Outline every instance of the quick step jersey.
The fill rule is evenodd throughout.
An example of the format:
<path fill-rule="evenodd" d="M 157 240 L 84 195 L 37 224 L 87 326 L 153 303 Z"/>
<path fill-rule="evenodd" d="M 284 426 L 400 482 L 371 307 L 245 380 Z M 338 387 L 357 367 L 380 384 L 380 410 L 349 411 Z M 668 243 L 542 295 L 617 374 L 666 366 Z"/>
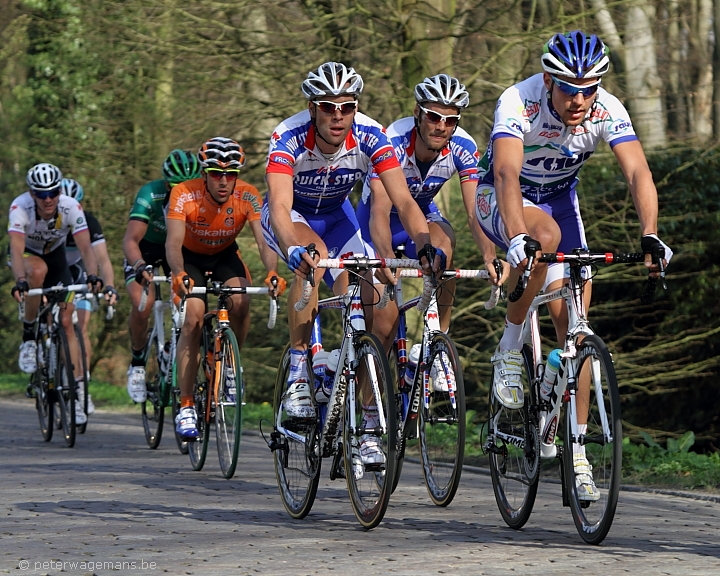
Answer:
<path fill-rule="evenodd" d="M 578 171 L 594 152 L 602 139 L 612 146 L 637 139 L 627 111 L 619 100 L 600 87 L 594 104 L 582 124 L 574 127 L 565 126 L 550 104 L 549 93 L 543 82 L 543 74 L 537 74 L 509 88 L 501 95 L 496 108 L 493 128 L 487 149 L 479 164 L 481 183 L 494 185 L 492 145 L 497 138 L 516 137 L 523 141 L 524 155 L 520 181 L 523 196 L 535 203 L 541 203 L 565 194 L 576 185 Z"/>

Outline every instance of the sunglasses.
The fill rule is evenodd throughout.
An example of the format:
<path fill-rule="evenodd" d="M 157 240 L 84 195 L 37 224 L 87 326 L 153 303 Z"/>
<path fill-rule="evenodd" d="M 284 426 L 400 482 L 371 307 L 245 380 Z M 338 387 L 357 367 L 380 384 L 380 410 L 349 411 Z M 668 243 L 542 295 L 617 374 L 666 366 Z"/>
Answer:
<path fill-rule="evenodd" d="M 456 126 L 459 122 L 461 116 L 460 114 L 452 115 L 443 115 L 428 109 L 420 105 L 418 105 L 420 109 L 426 116 L 429 121 L 436 124 L 444 121 L 447 126 L 452 127 Z"/>
<path fill-rule="evenodd" d="M 330 114 L 334 114 L 338 110 L 340 110 L 342 115 L 348 115 L 352 113 L 357 109 L 358 101 L 348 101 L 339 103 L 328 101 L 315 101 L 314 103 L 323 113 Z"/>
<path fill-rule="evenodd" d="M 582 94 L 584 98 L 588 98 L 596 93 L 600 85 L 600 80 L 594 84 L 585 86 L 580 86 L 561 80 L 557 77 L 550 75 L 553 81 L 560 89 L 566 95 L 573 97 L 578 94 Z"/>
<path fill-rule="evenodd" d="M 225 170 L 213 168 L 208 168 L 204 171 L 213 179 L 216 180 L 220 180 L 225 176 L 228 180 L 237 178 L 239 174 L 240 170 Z"/>
<path fill-rule="evenodd" d="M 61 192 L 59 187 L 55 189 L 46 191 L 33 191 L 33 195 L 37 198 L 42 200 L 50 198 L 55 198 L 59 196 Z"/>

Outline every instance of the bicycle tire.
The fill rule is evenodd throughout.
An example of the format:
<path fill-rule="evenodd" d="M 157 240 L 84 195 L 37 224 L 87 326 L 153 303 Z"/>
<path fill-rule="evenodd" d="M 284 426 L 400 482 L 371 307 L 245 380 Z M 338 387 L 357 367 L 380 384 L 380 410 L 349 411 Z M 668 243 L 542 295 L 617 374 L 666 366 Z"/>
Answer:
<path fill-rule="evenodd" d="M 585 337 L 578 349 L 576 358 L 578 381 L 583 377 L 582 371 L 587 365 L 591 376 L 590 396 L 585 451 L 600 498 L 594 502 L 581 501 L 576 488 L 572 444 L 568 441 L 571 437 L 572 410 L 566 407 L 565 445 L 563 450 L 565 487 L 576 528 L 584 541 L 590 544 L 600 544 L 606 537 L 614 519 L 620 489 L 622 457 L 622 430 L 619 391 L 613 363 L 605 344 L 596 334 Z M 609 429 L 607 437 L 604 433 L 599 405 L 603 405 Z"/>
<path fill-rule="evenodd" d="M 150 449 L 157 449 L 161 441 L 164 424 L 164 411 L 165 405 L 164 390 L 166 386 L 162 378 L 159 362 L 161 352 L 155 331 L 150 329 L 147 342 L 148 346 L 145 369 L 146 400 L 141 403 L 142 422 L 146 441 Z"/>
<path fill-rule="evenodd" d="M 54 408 L 53 404 L 54 396 L 54 389 L 49 388 L 48 363 L 46 342 L 48 338 L 47 334 L 38 341 L 37 352 L 37 370 L 31 375 L 31 384 L 35 392 L 36 398 L 36 406 L 42 435 L 45 442 L 49 442 L 52 438 L 54 430 Z"/>
<path fill-rule="evenodd" d="M 60 416 L 63 433 L 67 447 L 73 447 L 76 439 L 76 414 L 75 409 L 76 395 L 72 364 L 67 338 L 63 329 L 59 327 L 54 336 L 54 344 L 57 348 L 57 362 L 54 381 L 56 393 L 56 399 L 60 409 Z"/>
<path fill-rule="evenodd" d="M 529 421 L 527 402 L 530 397 L 530 386 L 534 372 L 531 361 L 532 353 L 528 345 L 523 348 L 524 363 L 523 379 L 526 403 L 521 409 L 510 410 L 501 405 L 494 395 L 492 382 L 490 387 L 489 408 L 490 406 L 488 440 L 487 446 L 493 491 L 500 513 L 508 526 L 514 529 L 520 529 L 526 524 L 532 512 L 536 498 L 539 480 L 538 466 L 539 456 L 539 433 L 536 425 Z M 517 445 L 525 446 L 529 441 L 532 445 L 533 454 L 530 462 L 526 456 L 525 448 Z"/>
<path fill-rule="evenodd" d="M 406 444 L 406 440 L 403 428 L 403 394 L 400 390 L 404 383 L 400 379 L 397 357 L 397 344 L 394 343 L 388 355 L 388 363 L 390 368 L 391 378 L 394 385 L 394 393 L 396 412 L 396 427 L 397 425 L 395 467 L 391 493 L 394 493 L 399 483 L 403 467 Z"/>
<path fill-rule="evenodd" d="M 346 481 L 352 507 L 357 519 L 364 528 L 371 529 L 380 523 L 386 511 L 394 479 L 395 469 L 397 429 L 395 419 L 396 409 L 391 376 L 387 357 L 377 337 L 367 332 L 355 336 L 353 344 L 356 350 L 356 383 L 348 382 L 343 429 L 343 445 Z M 372 436 L 381 448 L 383 462 L 370 463 L 361 461 L 363 436 Z M 377 423 L 374 429 L 380 432 L 366 432 L 367 428 L 364 422 L 364 406 L 382 406 L 386 422 L 383 429 Z M 362 382 L 366 373 L 369 377 L 370 383 L 369 390 L 363 391 Z M 372 395 L 371 402 L 365 403 L 363 399 L 363 393 Z M 378 399 L 375 386 L 381 395 Z"/>
<path fill-rule="evenodd" d="M 244 394 L 244 384 L 240 353 L 236 337 L 229 327 L 222 331 L 220 346 L 221 355 L 220 360 L 220 375 L 219 384 L 215 401 L 215 424 L 216 440 L 219 462 L 223 476 L 227 479 L 232 478 L 237 468 L 242 427 L 242 402 Z"/>
<path fill-rule="evenodd" d="M 431 390 L 428 408 L 424 406 L 424 394 L 421 394 L 420 421 L 420 450 L 426 486 L 433 503 L 439 506 L 448 506 L 452 501 L 459 486 L 464 458 L 466 419 L 464 380 L 457 350 L 451 339 L 445 333 L 439 332 L 432 336 L 430 343 L 430 362 L 426 368 Z M 445 383 L 446 391 L 433 390 L 434 379 Z M 450 390 L 454 393 L 455 406 L 453 406 Z"/>
<path fill-rule="evenodd" d="M 89 384 L 88 383 L 89 371 L 85 346 L 82 332 L 76 324 L 74 327 L 76 338 L 78 342 L 80 361 L 82 367 L 83 379 L 83 410 L 87 417 Z M 87 426 L 87 422 L 77 426 L 78 433 L 83 434 L 85 433 Z"/>
<path fill-rule="evenodd" d="M 175 430 L 175 426 L 176 418 L 180 411 L 181 404 L 180 391 L 177 381 L 177 363 L 174 359 L 172 367 L 172 380 L 170 393 L 173 428 L 173 434 L 175 438 L 176 444 L 181 454 L 187 455 L 189 450 L 188 446 L 188 442 L 180 437 Z"/>
<path fill-rule="evenodd" d="M 273 440 L 279 442 L 273 451 L 275 474 L 284 507 L 290 516 L 296 519 L 305 518 L 312 508 L 316 497 L 322 460 L 320 453 L 320 440 L 318 426 L 318 420 L 294 419 L 287 416 L 283 409 L 282 400 L 287 387 L 287 382 L 290 366 L 290 346 L 286 345 L 277 371 L 273 401 L 273 413 L 276 419 L 274 426 L 275 431 Z M 277 422 L 282 422 L 284 427 L 305 441 L 277 433 Z"/>
<path fill-rule="evenodd" d="M 193 441 L 188 442 L 188 453 L 193 471 L 200 471 L 204 466 L 206 459 L 209 441 L 209 427 L 210 421 L 206 419 L 208 403 L 210 396 L 210 388 L 212 384 L 210 378 L 214 373 L 214 367 L 209 365 L 207 361 L 207 352 L 211 341 L 204 326 L 202 337 L 202 343 L 200 347 L 200 358 L 193 392 L 195 409 L 197 416 L 198 437 Z"/>

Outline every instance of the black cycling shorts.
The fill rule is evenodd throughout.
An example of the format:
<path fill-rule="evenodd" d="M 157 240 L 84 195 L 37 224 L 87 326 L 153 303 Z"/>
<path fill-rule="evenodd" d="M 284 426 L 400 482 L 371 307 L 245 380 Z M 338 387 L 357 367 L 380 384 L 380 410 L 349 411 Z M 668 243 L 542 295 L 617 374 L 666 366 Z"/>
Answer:
<path fill-rule="evenodd" d="M 184 269 L 194 282 L 195 286 L 206 286 L 209 274 L 213 280 L 224 283 L 233 278 L 244 278 L 251 280 L 249 271 L 241 259 L 236 244 L 234 243 L 215 255 L 200 254 L 189 250 L 183 246 L 182 251 L 184 262 Z M 196 295 L 187 297 L 196 297 L 205 300 L 205 295 Z"/>
<path fill-rule="evenodd" d="M 166 259 L 164 244 L 158 244 L 142 239 L 139 244 L 142 258 L 146 263 L 156 268 L 161 267 L 166 277 L 169 273 L 170 269 Z M 131 263 L 125 259 L 123 263 L 125 282 L 126 285 L 135 280 L 136 275 Z"/>

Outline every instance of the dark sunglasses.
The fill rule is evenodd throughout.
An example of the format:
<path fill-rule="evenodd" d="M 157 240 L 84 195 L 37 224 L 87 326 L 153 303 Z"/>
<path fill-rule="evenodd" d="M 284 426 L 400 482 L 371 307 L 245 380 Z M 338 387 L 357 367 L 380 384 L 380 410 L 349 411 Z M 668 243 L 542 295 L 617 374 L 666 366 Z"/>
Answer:
<path fill-rule="evenodd" d="M 348 115 L 352 113 L 357 109 L 358 101 L 348 101 L 339 103 L 328 101 L 315 101 L 314 104 L 323 112 L 329 114 L 334 114 L 338 110 L 340 110 L 342 115 Z"/>
<path fill-rule="evenodd" d="M 420 109 L 426 116 L 428 120 L 432 123 L 436 124 L 444 121 L 447 126 L 452 127 L 456 126 L 459 122 L 461 116 L 460 114 L 454 115 L 443 115 L 436 112 L 428 109 L 420 105 L 418 105 Z"/>
<path fill-rule="evenodd" d="M 59 196 L 61 191 L 59 187 L 53 190 L 43 191 L 34 191 L 32 192 L 35 197 L 42 200 L 49 198 L 55 198 Z"/>
<path fill-rule="evenodd" d="M 566 95 L 573 97 L 578 94 L 582 94 L 584 98 L 588 98 L 596 93 L 600 85 L 600 81 L 594 84 L 586 86 L 580 86 L 561 80 L 557 77 L 550 75 L 553 81 L 560 89 Z"/>
<path fill-rule="evenodd" d="M 206 172 L 212 179 L 216 180 L 220 180 L 225 176 L 228 180 L 237 178 L 239 174 L 239 170 L 226 170 L 211 168 L 207 168 Z"/>

